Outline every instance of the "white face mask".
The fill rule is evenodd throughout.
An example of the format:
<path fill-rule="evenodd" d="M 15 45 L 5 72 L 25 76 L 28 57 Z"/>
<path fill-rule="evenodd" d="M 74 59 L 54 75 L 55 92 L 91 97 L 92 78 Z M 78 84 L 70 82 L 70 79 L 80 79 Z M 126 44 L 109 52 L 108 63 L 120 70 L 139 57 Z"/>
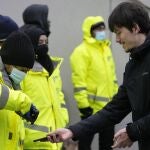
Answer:
<path fill-rule="evenodd" d="M 105 40 L 106 36 L 106 35 L 105 31 L 97 31 L 95 34 L 95 39 L 99 41 L 104 40 Z"/>
<path fill-rule="evenodd" d="M 10 75 L 9 75 L 12 80 L 13 80 L 15 84 L 20 84 L 20 83 L 24 78 L 26 74 L 27 73 L 23 73 L 25 72 L 19 70 L 15 68 L 13 68 L 13 69 Z"/>

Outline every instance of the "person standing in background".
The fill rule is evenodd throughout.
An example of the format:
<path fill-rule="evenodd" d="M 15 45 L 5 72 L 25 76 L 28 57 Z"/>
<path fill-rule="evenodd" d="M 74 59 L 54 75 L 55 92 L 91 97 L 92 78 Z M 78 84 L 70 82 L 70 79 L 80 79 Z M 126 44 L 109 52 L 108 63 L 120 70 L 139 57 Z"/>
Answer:
<path fill-rule="evenodd" d="M 106 37 L 106 29 L 105 25 L 104 20 L 101 16 L 87 16 L 83 22 L 82 28 L 83 34 L 83 39 L 82 43 L 75 48 L 70 57 L 70 60 L 72 72 L 72 81 L 74 88 L 74 96 L 78 106 L 81 115 L 81 119 L 85 119 L 100 110 L 112 99 L 113 95 L 117 93 L 118 88 L 115 70 L 115 66 L 112 54 L 110 47 L 110 41 Z M 99 131 L 99 150 L 108 150 L 112 149 L 111 146 L 113 144 L 114 126 Z M 91 143 L 94 135 L 91 135 L 79 140 L 79 150 L 91 150 Z"/>
<path fill-rule="evenodd" d="M 35 26 L 43 30 L 48 38 L 50 35 L 51 31 L 50 30 L 50 20 L 48 20 L 48 17 L 49 9 L 47 5 L 39 4 L 34 4 L 29 6 L 24 10 L 23 15 L 24 25 L 21 27 L 20 28 L 21 30 L 25 30 L 32 27 L 33 26 Z M 56 56 L 50 56 L 51 60 L 52 60 L 53 66 L 53 67 L 58 69 L 56 69 L 57 74 L 56 77 L 53 77 L 53 80 L 55 80 L 55 82 L 58 82 L 59 87 L 56 88 L 56 86 L 54 89 L 57 91 L 59 91 L 59 98 L 60 102 L 64 102 L 60 105 L 63 107 L 63 111 L 65 108 L 66 115 L 64 116 L 66 116 L 64 120 L 68 120 L 67 122 L 69 122 L 68 113 L 68 111 L 65 103 L 64 94 L 62 90 L 62 80 L 60 74 L 60 68 L 63 62 L 63 58 Z M 42 51 L 38 51 L 41 52 L 41 53 L 37 54 L 42 57 L 41 54 L 42 56 Z M 48 48 L 48 53 L 50 53 L 49 49 Z M 48 39 L 47 40 L 47 46 L 48 44 Z M 58 90 L 55 89 L 60 89 Z M 44 51 L 43 53 L 45 53 Z"/>
<path fill-rule="evenodd" d="M 24 128 L 22 120 L 20 116 L 33 124 L 37 117 L 39 112 L 32 103 L 29 97 L 20 91 L 19 85 L 20 81 L 24 78 L 26 74 L 25 73 L 33 66 L 34 54 L 33 48 L 30 39 L 24 34 L 17 31 L 15 31 L 19 29 L 17 25 L 10 17 L 6 16 L 0 15 L 0 56 L 0 92 L 0 134 L 1 132 L 0 141 L 0 145 L 1 149 L 6 150 L 10 149 L 13 150 L 23 150 L 24 130 Z M 23 58 L 30 56 L 30 59 L 26 60 Z M 25 49 L 27 50 L 23 52 L 24 48 Z"/>
<path fill-rule="evenodd" d="M 45 115 L 44 111 L 43 113 L 37 122 L 38 125 L 42 124 L 46 127 L 49 123 L 49 126 L 47 132 L 48 132 L 61 127 L 66 127 L 69 121 L 68 111 L 65 104 L 64 95 L 62 91 L 62 82 L 60 74 L 60 68 L 63 61 L 63 58 L 51 56 L 49 56 L 48 51 L 49 53 L 48 42 L 48 37 L 50 33 L 48 17 L 48 9 L 47 5 L 36 4 L 30 5 L 32 6 L 27 7 L 23 13 L 23 19 L 25 24 L 20 28 L 20 30 L 26 33 L 30 38 L 33 44 L 36 55 L 35 62 L 35 64 L 32 70 L 28 75 L 28 79 L 27 77 L 23 82 L 22 86 L 24 89 L 25 93 L 27 93 L 31 98 L 35 95 L 37 96 L 33 98 L 35 102 L 37 102 L 39 107 L 41 107 L 41 103 L 46 100 L 45 108 L 43 107 L 39 109 L 47 109 L 48 103 L 51 107 L 52 108 L 48 110 L 51 112 L 46 115 Z M 26 149 L 35 148 L 39 146 L 42 150 L 43 149 L 42 147 L 49 150 L 54 149 L 60 150 L 62 146 L 62 144 L 58 144 L 56 145 L 48 143 L 33 143 L 33 138 L 37 138 L 40 137 L 40 132 L 34 128 L 35 129 L 28 127 L 25 129 L 28 130 L 26 137 L 27 137 L 24 145 Z M 34 91 L 39 91 L 34 94 L 33 93 L 34 90 L 32 92 L 27 89 L 30 87 L 37 90 Z M 44 125 L 42 120 L 48 120 L 48 124 L 44 122 Z M 41 99 L 41 100 L 37 99 L 40 95 Z M 37 66 L 41 66 L 38 69 L 37 71 Z M 42 79 L 38 80 L 37 76 Z M 40 89 L 44 92 L 41 92 L 38 89 Z M 33 135 L 32 132 L 37 132 Z M 39 77 L 41 73 L 42 75 L 43 76 Z M 30 86 L 24 86 L 28 84 Z M 33 137 L 31 137 L 31 133 L 33 136 Z M 38 137 L 35 136 L 38 134 Z M 33 83 L 35 82 L 36 84 Z"/>
<path fill-rule="evenodd" d="M 42 29 L 33 26 L 29 29 L 30 28 L 24 29 L 20 29 L 23 31 L 28 35 L 31 40 L 34 47 L 35 53 L 36 55 L 34 65 L 32 69 L 28 73 L 25 79 L 22 81 L 21 86 L 23 92 L 27 94 L 32 100 L 32 102 L 36 104 L 41 113 L 40 112 L 39 116 L 34 125 L 30 125 L 25 122 L 26 132 L 24 145 L 24 149 L 28 150 L 29 149 L 60 150 L 62 145 L 63 144 L 52 144 L 48 142 L 33 142 L 34 140 L 43 136 L 47 133 L 57 129 L 57 128 L 66 126 L 68 122 L 68 116 L 66 108 L 64 107 L 65 103 L 64 101 L 65 100 L 60 97 L 61 93 L 61 89 L 60 88 L 61 82 L 59 73 L 59 69 L 61 62 L 61 60 L 57 62 L 55 61 L 56 64 L 54 65 L 49 55 L 48 54 L 48 41 L 47 37 L 45 33 Z"/>

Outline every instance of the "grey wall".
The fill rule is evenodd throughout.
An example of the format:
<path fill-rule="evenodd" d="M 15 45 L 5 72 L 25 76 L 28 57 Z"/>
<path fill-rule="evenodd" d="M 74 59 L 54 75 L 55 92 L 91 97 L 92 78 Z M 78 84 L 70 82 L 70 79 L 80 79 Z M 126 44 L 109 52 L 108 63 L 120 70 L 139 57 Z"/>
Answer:
<path fill-rule="evenodd" d="M 106 23 L 111 10 L 118 4 L 124 0 L 0 0 L 0 14 L 7 15 L 13 18 L 20 26 L 23 24 L 22 17 L 22 13 L 25 8 L 31 4 L 36 3 L 47 4 L 50 10 L 49 13 L 49 19 L 51 22 L 51 29 L 52 33 L 49 39 L 50 54 L 59 56 L 64 58 L 64 62 L 62 66 L 61 71 L 63 82 L 63 88 L 65 95 L 70 115 L 70 120 L 71 124 L 77 122 L 79 119 L 79 114 L 76 105 L 75 101 L 73 99 L 73 94 L 71 80 L 71 75 L 69 61 L 69 57 L 73 49 L 81 42 L 82 38 L 81 25 L 83 20 L 86 16 L 93 15 L 102 15 L 105 19 Z M 128 54 L 125 54 L 123 48 L 117 44 L 116 44 L 114 35 L 107 30 L 107 35 L 111 38 L 112 42 L 112 49 L 114 57 L 116 63 L 117 75 L 119 83 L 120 85 L 122 81 L 122 76 L 124 69 L 125 64 L 128 60 Z M 131 120 L 129 115 L 122 123 L 116 126 L 116 130 L 122 127 L 125 127 L 125 124 Z M 96 139 L 93 144 L 93 150 L 97 150 L 97 144 Z M 133 144 L 135 145 L 129 150 L 137 150 L 137 144 Z M 144 4 L 150 4 L 149 0 L 143 0 Z M 79 65 L 78 63 L 77 61 L 77 65 Z"/>

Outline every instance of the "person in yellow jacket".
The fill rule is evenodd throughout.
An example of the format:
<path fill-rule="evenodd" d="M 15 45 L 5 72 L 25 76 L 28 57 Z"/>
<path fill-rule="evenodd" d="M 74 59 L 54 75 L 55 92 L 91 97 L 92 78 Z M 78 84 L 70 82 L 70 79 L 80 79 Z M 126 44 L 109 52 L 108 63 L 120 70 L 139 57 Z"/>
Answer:
<path fill-rule="evenodd" d="M 41 29 L 37 27 L 33 26 L 25 28 L 21 28 L 20 30 L 24 31 L 30 38 L 34 47 L 36 57 L 33 68 L 27 74 L 27 75 L 21 84 L 22 90 L 31 98 L 33 103 L 36 105 L 40 112 L 39 116 L 34 125 L 30 125 L 25 122 L 26 131 L 25 132 L 25 136 L 24 149 L 27 150 L 36 149 L 41 150 L 61 150 L 62 144 L 53 144 L 49 142 L 34 142 L 34 140 L 43 137 L 50 132 L 57 129 L 57 128 L 64 127 L 67 125 L 68 121 L 68 112 L 65 103 L 64 99 L 64 95 L 62 92 L 62 84 L 60 74 L 60 67 L 63 60 L 62 58 L 54 57 L 50 57 L 48 54 L 48 40 L 46 35 L 44 31 Z"/>
<path fill-rule="evenodd" d="M 24 135 L 24 129 L 23 122 L 20 116 L 25 119 L 33 123 L 36 119 L 39 113 L 28 96 L 23 93 L 19 90 L 19 83 L 23 78 L 25 76 L 25 72 L 32 68 L 35 54 L 34 53 L 32 44 L 29 38 L 24 34 L 17 31 L 13 33 L 13 30 L 17 29 L 17 25 L 16 27 L 11 27 L 16 25 L 10 17 L 0 15 L 0 39 L 1 43 L 0 58 L 0 149 L 5 150 L 23 150 L 22 143 L 23 145 Z M 30 56 L 30 57 L 27 61 L 25 58 Z M 16 89 L 16 91 L 14 90 L 12 89 Z M 25 49 L 26 51 L 23 50 Z"/>
<path fill-rule="evenodd" d="M 82 119 L 84 119 L 95 113 L 99 110 L 103 108 L 112 98 L 115 93 L 117 93 L 118 88 L 116 76 L 115 71 L 115 67 L 113 58 L 112 53 L 110 47 L 110 41 L 106 37 L 106 29 L 105 25 L 104 20 L 101 16 L 88 16 L 83 22 L 82 28 L 83 34 L 83 40 L 81 44 L 75 48 L 70 57 L 70 60 L 72 72 L 72 81 L 74 88 L 74 96 L 78 106 L 80 113 Z M 114 127 L 110 127 L 99 132 L 99 150 L 110 150 L 113 143 Z M 91 150 L 91 144 L 93 137 L 93 135 L 83 139 L 79 141 L 79 150 Z"/>

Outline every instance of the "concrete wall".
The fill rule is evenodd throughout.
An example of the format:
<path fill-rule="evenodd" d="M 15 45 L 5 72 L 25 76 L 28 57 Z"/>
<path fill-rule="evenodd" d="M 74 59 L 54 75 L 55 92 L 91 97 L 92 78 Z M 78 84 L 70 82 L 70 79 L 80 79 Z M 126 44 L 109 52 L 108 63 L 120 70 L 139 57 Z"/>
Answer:
<path fill-rule="evenodd" d="M 86 16 L 95 15 L 102 15 L 105 19 L 106 23 L 111 10 L 117 5 L 124 0 L 0 0 L 0 14 L 7 15 L 13 18 L 20 26 L 23 24 L 22 17 L 22 13 L 25 8 L 31 4 L 36 3 L 47 4 L 49 7 L 49 19 L 51 22 L 51 30 L 52 32 L 49 41 L 50 54 L 59 56 L 64 58 L 64 62 L 62 66 L 61 71 L 63 82 L 63 88 L 65 95 L 70 115 L 70 120 L 71 124 L 79 121 L 79 114 L 76 105 L 75 101 L 73 99 L 73 94 L 71 80 L 71 75 L 69 61 L 69 57 L 73 49 L 81 42 L 82 38 L 81 25 L 83 20 Z M 111 38 L 112 42 L 112 49 L 117 69 L 117 76 L 120 85 L 122 81 L 122 76 L 124 69 L 125 64 L 128 60 L 128 54 L 125 54 L 123 49 L 115 41 L 115 37 L 107 29 L 107 35 Z M 122 127 L 125 127 L 125 124 L 131 120 L 130 114 L 122 123 L 116 126 L 116 130 Z M 97 142 L 96 139 L 93 143 L 93 150 L 97 150 Z M 129 150 L 137 150 L 137 144 L 136 144 Z M 149 5 L 149 0 L 143 0 L 144 3 Z"/>

